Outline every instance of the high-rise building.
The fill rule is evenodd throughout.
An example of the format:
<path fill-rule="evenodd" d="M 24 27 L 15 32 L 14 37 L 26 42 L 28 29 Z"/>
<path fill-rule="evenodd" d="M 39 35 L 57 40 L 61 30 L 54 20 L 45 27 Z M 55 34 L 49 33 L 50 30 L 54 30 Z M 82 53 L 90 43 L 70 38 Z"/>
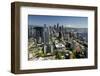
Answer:
<path fill-rule="evenodd" d="M 47 47 L 48 49 L 47 45 L 49 44 L 49 31 L 47 26 L 46 25 L 45 23 L 43 29 L 44 27 L 43 31 L 43 35 L 44 45 L 44 53 L 47 53 Z"/>
<path fill-rule="evenodd" d="M 28 28 L 28 38 L 32 38 L 33 37 L 34 39 L 35 35 L 36 30 L 35 30 L 33 25 L 29 25 Z"/>
<path fill-rule="evenodd" d="M 42 38 L 43 40 L 43 27 L 36 26 L 34 27 L 35 31 L 35 35 L 34 38 L 36 38 L 37 42 L 37 43 L 41 42 L 43 42 Z M 41 40 L 40 41 L 40 39 L 41 39 Z M 39 41 L 39 42 L 38 42 L 38 41 Z"/>
<path fill-rule="evenodd" d="M 46 25 L 45 23 L 44 26 L 44 31 L 43 32 L 44 44 L 49 44 L 49 31 L 47 26 Z"/>

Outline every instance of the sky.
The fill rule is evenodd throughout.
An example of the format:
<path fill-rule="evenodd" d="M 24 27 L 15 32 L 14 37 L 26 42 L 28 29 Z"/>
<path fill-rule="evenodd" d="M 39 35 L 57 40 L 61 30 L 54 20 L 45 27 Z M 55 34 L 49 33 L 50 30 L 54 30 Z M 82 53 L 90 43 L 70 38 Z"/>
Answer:
<path fill-rule="evenodd" d="M 28 15 L 28 25 L 33 25 L 34 26 L 35 25 L 44 26 L 44 24 L 48 25 L 49 26 L 55 26 L 53 25 L 59 23 L 59 25 L 62 25 L 66 27 L 70 27 L 81 28 L 88 28 L 88 17 L 84 17 L 70 16 L 54 16 L 40 15 Z"/>

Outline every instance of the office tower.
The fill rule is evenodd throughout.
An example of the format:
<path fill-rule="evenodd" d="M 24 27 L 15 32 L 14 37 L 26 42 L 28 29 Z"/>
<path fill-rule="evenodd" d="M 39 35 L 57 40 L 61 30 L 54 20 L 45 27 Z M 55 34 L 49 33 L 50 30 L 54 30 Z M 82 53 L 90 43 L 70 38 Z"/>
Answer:
<path fill-rule="evenodd" d="M 44 42 L 44 53 L 47 53 L 47 46 L 49 43 L 49 31 L 47 26 L 46 25 L 45 23 L 44 26 L 43 34 Z"/>
<path fill-rule="evenodd" d="M 44 41 L 39 39 L 43 39 L 43 27 L 36 26 L 34 27 L 35 31 L 35 37 L 37 41 L 37 43 L 40 43 Z"/>
<path fill-rule="evenodd" d="M 44 38 L 44 44 L 49 44 L 49 31 L 47 26 L 46 25 L 45 23 L 44 25 L 44 32 L 43 30 Z"/>

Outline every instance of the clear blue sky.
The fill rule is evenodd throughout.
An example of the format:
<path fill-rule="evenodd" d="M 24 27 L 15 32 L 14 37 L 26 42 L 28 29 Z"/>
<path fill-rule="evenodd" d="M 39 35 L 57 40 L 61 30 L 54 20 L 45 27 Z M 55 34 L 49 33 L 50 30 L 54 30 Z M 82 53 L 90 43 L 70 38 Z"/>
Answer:
<path fill-rule="evenodd" d="M 88 17 L 84 17 L 70 16 L 53 16 L 39 15 L 28 15 L 28 25 L 35 25 L 44 26 L 42 25 L 47 24 L 49 27 L 49 25 L 53 26 L 55 24 L 59 23 L 61 25 L 68 27 L 74 27 L 78 28 L 76 27 L 81 28 L 87 28 L 88 26 Z"/>

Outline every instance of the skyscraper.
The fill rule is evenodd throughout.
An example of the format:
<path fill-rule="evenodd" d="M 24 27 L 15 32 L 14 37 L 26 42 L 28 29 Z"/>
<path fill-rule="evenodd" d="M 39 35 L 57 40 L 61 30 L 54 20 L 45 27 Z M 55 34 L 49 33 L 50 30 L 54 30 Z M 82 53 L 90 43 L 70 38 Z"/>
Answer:
<path fill-rule="evenodd" d="M 47 48 L 49 47 L 47 47 L 49 43 L 49 31 L 47 26 L 46 25 L 45 23 L 44 25 L 44 29 L 43 33 L 44 45 L 44 53 L 47 53 Z"/>
<path fill-rule="evenodd" d="M 49 44 L 49 30 L 47 26 L 46 25 L 45 23 L 44 26 L 44 31 L 43 32 L 44 44 Z"/>

